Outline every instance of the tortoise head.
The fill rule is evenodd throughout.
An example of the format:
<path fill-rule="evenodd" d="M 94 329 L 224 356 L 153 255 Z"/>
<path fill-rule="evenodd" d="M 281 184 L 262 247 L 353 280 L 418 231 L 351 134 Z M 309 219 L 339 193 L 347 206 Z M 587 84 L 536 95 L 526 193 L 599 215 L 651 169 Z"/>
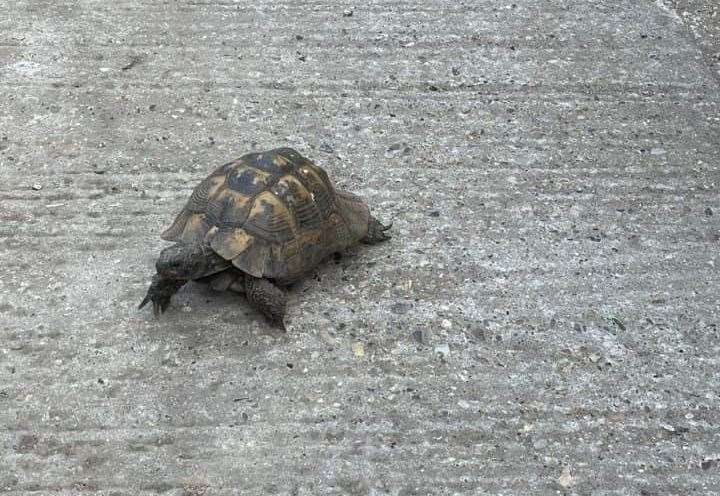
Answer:
<path fill-rule="evenodd" d="M 216 273 L 228 267 L 231 263 L 219 256 L 208 245 L 177 243 L 162 250 L 156 263 L 156 271 L 163 279 L 180 280 L 192 280 Z"/>
<path fill-rule="evenodd" d="M 157 273 L 165 279 L 190 279 L 187 275 L 188 272 L 193 272 L 194 267 L 190 267 L 193 263 L 192 257 L 188 256 L 191 251 L 188 245 L 177 243 L 162 250 L 156 262 L 156 267 Z"/>

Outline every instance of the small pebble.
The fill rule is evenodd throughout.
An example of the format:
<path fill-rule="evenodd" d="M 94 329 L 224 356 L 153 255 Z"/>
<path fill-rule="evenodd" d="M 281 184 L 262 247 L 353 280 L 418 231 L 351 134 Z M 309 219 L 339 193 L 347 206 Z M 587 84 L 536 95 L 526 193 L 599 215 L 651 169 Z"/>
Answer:
<path fill-rule="evenodd" d="M 447 319 L 443 319 L 441 322 L 441 326 L 445 329 L 451 329 L 452 327 L 452 323 L 451 321 Z"/>
<path fill-rule="evenodd" d="M 450 350 L 449 348 L 449 344 L 447 343 L 443 343 L 436 346 L 435 345 L 434 351 L 444 356 L 450 355 L 449 354 Z"/>
<path fill-rule="evenodd" d="M 359 358 L 365 356 L 364 345 L 362 342 L 354 342 L 352 345 L 352 349 L 355 356 Z"/>
<path fill-rule="evenodd" d="M 546 448 L 547 446 L 547 441 L 543 439 L 540 439 L 533 442 L 533 448 L 537 450 L 541 450 Z"/>
<path fill-rule="evenodd" d="M 567 488 L 572 487 L 575 483 L 575 479 L 571 473 L 570 467 L 565 466 L 562 471 L 562 472 L 557 481 L 562 487 Z"/>
<path fill-rule="evenodd" d="M 36 183 L 32 185 L 32 189 L 38 191 L 42 189 L 42 185 L 38 183 Z"/>

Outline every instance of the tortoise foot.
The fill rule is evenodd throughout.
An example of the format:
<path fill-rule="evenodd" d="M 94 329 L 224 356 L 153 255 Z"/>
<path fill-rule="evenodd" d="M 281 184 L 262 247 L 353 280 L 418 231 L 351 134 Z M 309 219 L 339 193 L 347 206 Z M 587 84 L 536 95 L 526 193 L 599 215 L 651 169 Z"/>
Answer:
<path fill-rule="evenodd" d="M 245 284 L 246 297 L 253 306 L 266 316 L 271 323 L 284 331 L 285 327 L 283 320 L 285 313 L 287 301 L 287 293 L 267 279 L 257 278 L 246 275 Z"/>
<path fill-rule="evenodd" d="M 182 280 L 170 279 L 163 278 L 156 274 L 153 278 L 150 286 L 145 297 L 140 304 L 138 309 L 142 309 L 147 303 L 152 302 L 153 306 L 153 312 L 156 317 L 165 311 L 169 305 L 172 295 L 176 293 L 186 282 Z"/>

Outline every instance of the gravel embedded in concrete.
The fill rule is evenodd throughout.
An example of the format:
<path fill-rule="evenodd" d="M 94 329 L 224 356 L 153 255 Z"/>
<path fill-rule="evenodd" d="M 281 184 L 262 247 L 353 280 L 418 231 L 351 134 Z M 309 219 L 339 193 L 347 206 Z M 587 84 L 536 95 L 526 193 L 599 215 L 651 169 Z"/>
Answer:
<path fill-rule="evenodd" d="M 68 2 L 18 0 L 0 23 L 0 399 L 0 492 L 10 495 L 69 494 L 135 495 L 328 494 L 591 494 L 595 495 L 720 494 L 720 322 L 719 78 L 713 50 L 717 21 L 699 1 L 556 1 L 290 2 L 286 1 Z M 380 220 L 394 222 L 390 243 L 360 248 L 321 267 L 293 289 L 285 336 L 270 327 L 239 297 L 193 283 L 182 290 L 161 320 L 137 311 L 163 243 L 159 238 L 196 183 L 215 167 L 246 152 L 289 145 L 323 165 L 339 185 L 365 196 Z"/>

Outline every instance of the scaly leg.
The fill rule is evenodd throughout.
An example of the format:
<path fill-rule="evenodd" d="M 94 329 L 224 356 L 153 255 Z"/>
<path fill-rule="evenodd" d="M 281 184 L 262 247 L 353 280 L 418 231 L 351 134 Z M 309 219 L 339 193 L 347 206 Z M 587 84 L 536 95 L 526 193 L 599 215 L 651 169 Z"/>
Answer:
<path fill-rule="evenodd" d="M 151 284 L 145 297 L 142 301 L 138 308 L 143 308 L 148 302 L 152 301 L 153 305 L 153 311 L 156 317 L 165 311 L 169 305 L 172 296 L 187 282 L 183 280 L 164 278 L 158 274 L 153 276 Z"/>
<path fill-rule="evenodd" d="M 367 244 L 374 244 L 390 239 L 390 235 L 385 232 L 392 227 L 392 222 L 386 226 L 382 224 L 375 218 L 371 216 L 369 222 L 367 235 L 361 241 Z"/>
<path fill-rule="evenodd" d="M 245 288 L 246 296 L 249 302 L 262 313 L 275 325 L 285 330 L 283 319 L 285 312 L 287 300 L 287 293 L 267 279 L 257 278 L 247 275 L 245 277 Z"/>
<path fill-rule="evenodd" d="M 143 308 L 148 302 L 153 301 L 153 309 L 156 316 L 165 311 L 169 305 L 171 297 L 189 280 L 204 278 L 225 270 L 232 264 L 213 252 L 209 246 L 198 244 L 191 244 L 177 243 L 162 250 L 156 264 L 157 273 L 153 278 L 147 294 L 138 308 Z"/>

